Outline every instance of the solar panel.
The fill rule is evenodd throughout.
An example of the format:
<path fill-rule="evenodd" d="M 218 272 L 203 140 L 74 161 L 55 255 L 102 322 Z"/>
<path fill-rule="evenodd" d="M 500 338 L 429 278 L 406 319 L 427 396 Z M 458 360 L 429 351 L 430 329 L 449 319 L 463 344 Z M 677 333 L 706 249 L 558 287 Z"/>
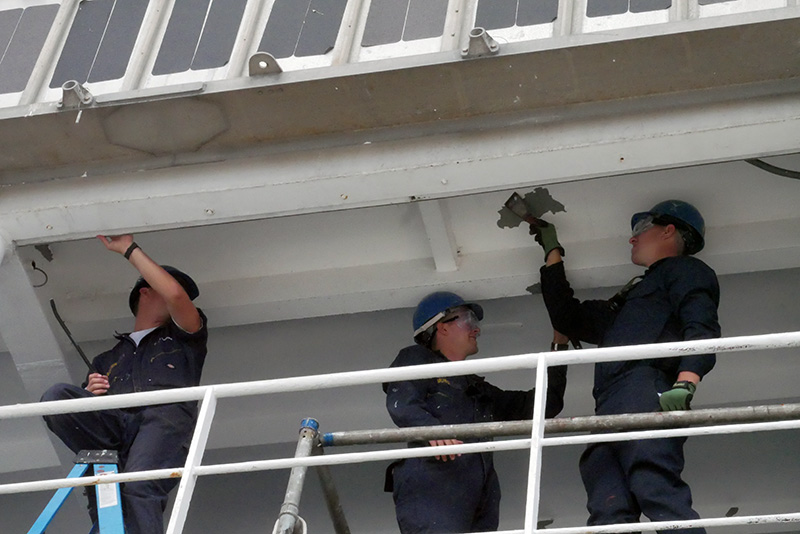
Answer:
<path fill-rule="evenodd" d="M 20 92 L 24 90 L 30 77 L 59 8 L 58 4 L 49 4 L 30 7 L 25 9 L 16 9 L 0 12 L 0 43 L 2 55 L 0 61 L 0 94 Z"/>
<path fill-rule="evenodd" d="M 81 2 L 72 24 L 50 83 L 51 88 L 61 87 L 66 81 L 73 80 L 83 83 L 88 81 L 97 82 L 121 78 L 125 72 L 147 8 L 150 0 L 94 0 Z"/>
<path fill-rule="evenodd" d="M 587 17 L 596 17 L 618 15 L 628 13 L 640 13 L 658 11 L 669 9 L 672 4 L 672 0 L 587 0 Z"/>
<path fill-rule="evenodd" d="M 482 27 L 488 30 L 508 28 L 516 26 L 528 26 L 551 23 L 557 18 L 558 6 L 558 0 L 480 0 L 477 7 L 475 23 L 475 27 Z"/>
<path fill-rule="evenodd" d="M 402 41 L 411 41 L 442 36 L 447 13 L 447 0 L 372 0 L 361 45 L 365 47 L 396 43 Z"/>
<path fill-rule="evenodd" d="M 317 56 L 325 54 L 333 48 L 338 36 L 347 2 L 347 0 L 276 0 L 272 10 L 259 46 L 258 51 L 268 52 L 277 58 Z"/>

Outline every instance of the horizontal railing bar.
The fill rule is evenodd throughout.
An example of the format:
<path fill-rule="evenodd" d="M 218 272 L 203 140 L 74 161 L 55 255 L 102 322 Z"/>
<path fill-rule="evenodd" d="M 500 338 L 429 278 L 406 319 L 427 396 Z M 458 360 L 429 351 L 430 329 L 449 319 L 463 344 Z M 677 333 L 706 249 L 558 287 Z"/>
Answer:
<path fill-rule="evenodd" d="M 207 388 L 213 388 L 217 399 L 287 392 L 308 391 L 378 383 L 470 374 L 529 369 L 535 369 L 540 353 L 525 354 L 456 362 L 448 362 L 406 367 L 388 368 L 266 380 L 229 384 L 223 384 L 104 396 L 96 398 L 67 400 L 0 406 L 0 420 L 25 417 L 93 411 L 107 409 L 202 400 Z M 545 352 L 548 365 L 563 365 L 604 361 L 616 361 L 673 357 L 714 352 L 718 353 L 765 349 L 800 347 L 800 332 L 784 333 L 632 346 L 586 349 L 579 351 Z"/>
<path fill-rule="evenodd" d="M 800 513 L 704 519 L 668 522 L 658 522 L 635 524 L 570 527 L 566 528 L 548 528 L 547 531 L 556 534 L 580 534 L 638 532 L 643 529 L 660 529 L 664 530 L 678 526 L 687 527 L 718 527 L 751 524 L 761 524 L 787 522 L 800 522 Z M 342 463 L 351 463 L 350 459 L 360 455 L 370 455 L 369 461 L 377 461 L 400 458 L 424 457 L 429 455 L 431 448 L 402 449 L 402 455 L 394 454 L 381 454 L 398 451 L 380 451 L 368 453 L 354 453 L 309 457 L 301 459 L 284 459 L 197 467 L 197 475 L 208 475 L 234 473 L 286 468 L 301 464 L 309 466 Z M 99 483 L 111 483 L 147 479 L 149 475 L 161 475 L 154 478 L 162 478 L 166 475 L 179 476 L 183 469 L 162 469 L 132 473 L 86 477 L 79 479 L 64 479 L 31 483 L 8 484 L 0 486 L 0 494 L 92 485 Z M 477 452 L 487 449 L 479 445 L 491 445 L 490 450 L 513 450 L 529 446 L 530 439 L 490 443 L 471 444 L 437 447 L 439 454 L 443 453 L 448 454 L 457 450 L 468 452 Z M 333 458 L 348 461 L 342 462 L 330 462 L 321 460 Z M 522 530 L 502 531 L 506 534 L 522 533 Z"/>
<path fill-rule="evenodd" d="M 546 352 L 468 361 L 275 379 L 233 384 L 214 385 L 84 399 L 0 406 L 0 420 L 5 419 L 200 400 L 210 389 L 219 398 L 314 390 L 386 382 L 536 368 L 539 361 L 544 360 L 548 366 L 595 362 L 661 358 L 713 352 L 720 353 L 762 349 L 800 347 L 800 332 L 754 336 L 561 352 Z M 542 446 L 564 445 L 676 436 L 721 434 L 800 428 L 799 420 L 784 420 L 796 417 L 798 405 L 781 405 L 668 413 L 556 419 L 547 421 L 548 433 L 587 432 L 603 432 L 589 435 L 543 438 Z M 380 461 L 429 456 L 526 449 L 531 447 L 531 439 L 523 439 L 461 444 L 433 448 L 425 447 L 349 453 L 301 458 L 288 458 L 195 467 L 197 476 L 293 468 L 297 466 L 318 466 Z M 183 476 L 183 467 L 69 479 L 60 479 L 0 485 L 0 494 L 16 493 L 101 484 Z M 599 532 L 637 532 L 642 526 L 631 525 L 547 529 L 565 534 Z M 722 518 L 658 524 L 661 529 L 677 526 L 721 526 L 745 523 L 742 518 Z M 754 516 L 749 522 L 800 521 L 799 514 Z M 733 424 L 685 428 L 689 425 L 743 421 L 761 417 L 771 422 Z M 526 427 L 517 430 L 509 421 L 503 435 L 529 433 L 530 422 L 522 422 Z M 609 432 L 619 429 L 622 421 L 627 428 L 663 428 L 622 433 Z M 415 439 L 405 436 L 395 441 L 411 441 Z M 646 523 L 644 528 L 653 528 L 654 523 Z"/>
<path fill-rule="evenodd" d="M 529 449 L 531 439 L 522 439 L 472 443 L 433 447 L 421 447 L 323 455 L 303 458 L 285 458 L 245 462 L 197 466 L 194 471 L 197 476 L 242 473 L 269 470 L 288 469 L 300 466 L 310 467 L 326 465 L 341 465 L 362 462 L 372 462 L 441 455 L 507 451 Z M 712 426 L 700 428 L 684 428 L 622 433 L 597 434 L 556 438 L 544 438 L 542 446 L 570 445 L 629 439 L 654 439 L 666 437 L 703 434 L 708 435 L 720 433 L 749 432 L 800 428 L 800 420 L 752 424 Z M 58 479 L 0 485 L 0 494 L 19 493 L 109 483 L 176 477 L 183 476 L 183 467 L 178 468 L 142 471 L 76 479 Z"/>
<path fill-rule="evenodd" d="M 243 463 L 220 464 L 201 466 L 196 469 L 196 474 L 209 475 L 239 473 L 255 471 L 283 469 L 299 466 L 343 465 L 360 462 L 373 462 L 402 459 L 428 457 L 440 455 L 477 453 L 482 452 L 495 452 L 526 449 L 530 447 L 530 439 L 521 439 L 490 442 L 469 443 L 436 447 L 421 447 L 392 449 L 376 451 L 330 454 L 302 458 L 290 458 L 255 461 Z"/>
<path fill-rule="evenodd" d="M 376 451 L 330 454 L 299 459 L 293 458 L 257 461 L 235 464 L 222 464 L 198 467 L 196 473 L 201 474 L 225 474 L 239 472 L 280 469 L 298 466 L 339 465 L 360 462 L 369 462 L 441 455 L 505 451 L 526 449 L 530 447 L 530 438 L 450 445 L 433 447 L 417 447 L 405 449 L 392 449 Z M 628 439 L 655 439 L 663 437 L 694 435 L 702 431 L 707 435 L 718 433 L 726 433 L 726 429 L 736 426 L 739 432 L 778 430 L 800 428 L 800 420 L 763 423 L 752 423 L 743 425 L 729 425 L 692 428 L 657 430 L 638 432 L 584 435 L 565 438 L 545 438 L 542 445 L 579 444 L 606 441 L 618 441 Z M 574 442 L 562 443 L 564 439 L 574 439 Z"/>
<path fill-rule="evenodd" d="M 707 527 L 725 527 L 729 526 L 796 522 L 800 522 L 800 513 L 788 513 L 786 514 L 779 514 L 717 518 L 639 523 L 558 528 L 549 527 L 545 530 L 535 530 L 534 533 L 553 534 L 593 534 L 642 532 L 642 530 L 653 531 L 661 531 L 674 530 L 678 528 Z"/>
<path fill-rule="evenodd" d="M 683 428 L 695 425 L 726 424 L 734 423 L 776 421 L 800 419 L 800 404 L 774 405 L 708 409 L 686 411 L 643 413 L 549 419 L 545 421 L 545 434 L 559 434 L 577 432 L 612 431 L 676 428 Z M 432 439 L 451 438 L 457 439 L 525 435 L 531 435 L 532 421 L 507 421 L 469 424 L 331 432 L 320 435 L 322 446 L 341 446 L 418 441 L 427 441 Z"/>
<path fill-rule="evenodd" d="M 303 466 L 308 467 L 326 465 L 339 465 L 364 461 L 378 461 L 439 455 L 430 448 L 406 448 L 381 451 L 363 452 L 296 458 L 296 457 L 203 466 L 197 466 L 193 471 L 199 476 L 206 475 L 227 474 L 284 469 Z M 182 476 L 184 467 L 178 467 L 171 469 L 163 469 L 113 474 L 89 477 L 69 478 L 7 484 L 0 485 L 0 494 L 7 494 L 40 491 L 70 487 L 75 487 L 164 478 L 176 478 Z M 460 447 L 454 454 L 491 451 L 516 450 L 530 447 L 530 439 L 466 444 L 443 447 L 439 449 L 444 452 L 453 447 Z"/>
<path fill-rule="evenodd" d="M 653 439 L 684 436 L 704 436 L 728 434 L 771 431 L 788 430 L 800 428 L 800 420 L 721 425 L 685 428 L 638 431 L 633 431 L 621 433 L 599 433 L 587 435 L 560 437 L 546 437 L 543 441 L 543 446 L 554 446 L 583 444 L 646 439 Z"/>
<path fill-rule="evenodd" d="M 66 478 L 4 484 L 0 485 L 0 495 L 41 491 L 73 487 L 78 487 L 155 479 L 178 478 L 182 476 L 183 467 L 177 468 L 130 472 L 93 476 L 86 476 L 75 478 Z"/>

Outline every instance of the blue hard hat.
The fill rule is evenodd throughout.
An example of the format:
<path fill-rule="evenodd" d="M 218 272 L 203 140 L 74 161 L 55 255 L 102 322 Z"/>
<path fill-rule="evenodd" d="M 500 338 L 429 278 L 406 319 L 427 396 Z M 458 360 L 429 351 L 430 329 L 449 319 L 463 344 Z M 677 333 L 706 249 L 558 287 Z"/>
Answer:
<path fill-rule="evenodd" d="M 415 340 L 421 334 L 426 331 L 442 318 L 455 308 L 464 306 L 470 308 L 475 314 L 478 320 L 483 320 L 483 308 L 479 304 L 465 302 L 463 298 L 452 292 L 441 291 L 429 294 L 420 301 L 415 311 L 412 322 Z"/>
<path fill-rule="evenodd" d="M 668 200 L 656 204 L 650 211 L 635 213 L 631 219 L 631 228 L 633 229 L 637 222 L 647 217 L 653 217 L 653 221 L 657 224 L 674 224 L 681 233 L 685 243 L 685 253 L 690 254 L 695 254 L 704 248 L 704 242 L 705 224 L 702 215 L 693 205 L 681 200 Z"/>
<path fill-rule="evenodd" d="M 199 291 L 198 287 L 194 281 L 190 276 L 171 266 L 167 265 L 160 265 L 164 270 L 176 279 L 186 292 L 190 299 L 193 300 L 199 296 Z M 132 312 L 135 316 L 140 296 L 140 289 L 151 285 L 141 276 L 136 282 L 129 296 L 129 306 Z"/>

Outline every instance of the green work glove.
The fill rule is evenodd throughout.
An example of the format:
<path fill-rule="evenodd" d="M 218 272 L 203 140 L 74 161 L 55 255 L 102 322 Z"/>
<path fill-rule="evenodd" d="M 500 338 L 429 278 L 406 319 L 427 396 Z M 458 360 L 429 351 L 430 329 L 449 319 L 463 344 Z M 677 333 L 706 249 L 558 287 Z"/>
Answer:
<path fill-rule="evenodd" d="M 562 256 L 565 256 L 564 249 L 558 240 L 555 226 L 542 220 L 539 220 L 540 224 L 531 224 L 529 233 L 535 236 L 536 241 L 541 245 L 545 253 L 545 262 L 548 255 L 553 249 L 559 249 Z"/>
<path fill-rule="evenodd" d="M 680 381 L 675 383 L 671 389 L 662 393 L 659 400 L 662 411 L 690 410 L 690 403 L 696 390 L 696 385 L 689 381 Z"/>

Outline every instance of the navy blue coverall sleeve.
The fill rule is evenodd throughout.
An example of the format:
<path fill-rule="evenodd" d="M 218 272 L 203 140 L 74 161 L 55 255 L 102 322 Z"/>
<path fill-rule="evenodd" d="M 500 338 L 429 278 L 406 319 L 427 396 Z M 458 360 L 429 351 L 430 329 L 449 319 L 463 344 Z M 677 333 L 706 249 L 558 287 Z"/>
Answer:
<path fill-rule="evenodd" d="M 605 300 L 588 300 L 582 302 L 574 297 L 574 292 L 566 278 L 563 261 L 549 266 L 544 266 L 540 269 L 542 293 L 553 327 L 571 339 L 575 339 L 597 345 L 601 343 L 604 333 L 613 321 L 614 315 Z"/>
<path fill-rule="evenodd" d="M 432 426 L 443 424 L 427 410 L 425 400 L 427 396 L 427 388 L 423 379 L 413 381 L 397 382 L 389 384 L 387 391 L 387 409 L 394 423 L 399 427 Z"/>
<path fill-rule="evenodd" d="M 684 257 L 679 261 L 667 262 L 664 266 L 664 280 L 667 286 L 671 305 L 680 322 L 682 341 L 717 338 L 722 336 L 717 313 L 720 291 L 715 273 L 702 262 L 693 258 Z M 717 357 L 713 354 L 684 356 L 680 360 L 678 370 L 694 372 L 702 378 L 706 374 L 714 367 Z"/>
<path fill-rule="evenodd" d="M 433 426 L 443 424 L 427 409 L 426 400 L 434 378 L 387 383 L 382 386 L 387 395 L 386 400 L 387 409 L 393 421 L 398 427 Z M 403 349 L 393 363 L 391 367 L 426 364 L 432 362 L 424 358 L 423 353 L 418 351 Z"/>
<path fill-rule="evenodd" d="M 487 387 L 491 388 L 493 400 L 493 421 L 509 421 L 532 419 L 534 403 L 535 389 L 524 391 L 508 391 L 500 389 L 486 382 Z M 554 417 L 563 409 L 567 370 L 567 366 L 548 367 L 548 385 L 546 398 L 545 417 L 550 418 Z"/>

